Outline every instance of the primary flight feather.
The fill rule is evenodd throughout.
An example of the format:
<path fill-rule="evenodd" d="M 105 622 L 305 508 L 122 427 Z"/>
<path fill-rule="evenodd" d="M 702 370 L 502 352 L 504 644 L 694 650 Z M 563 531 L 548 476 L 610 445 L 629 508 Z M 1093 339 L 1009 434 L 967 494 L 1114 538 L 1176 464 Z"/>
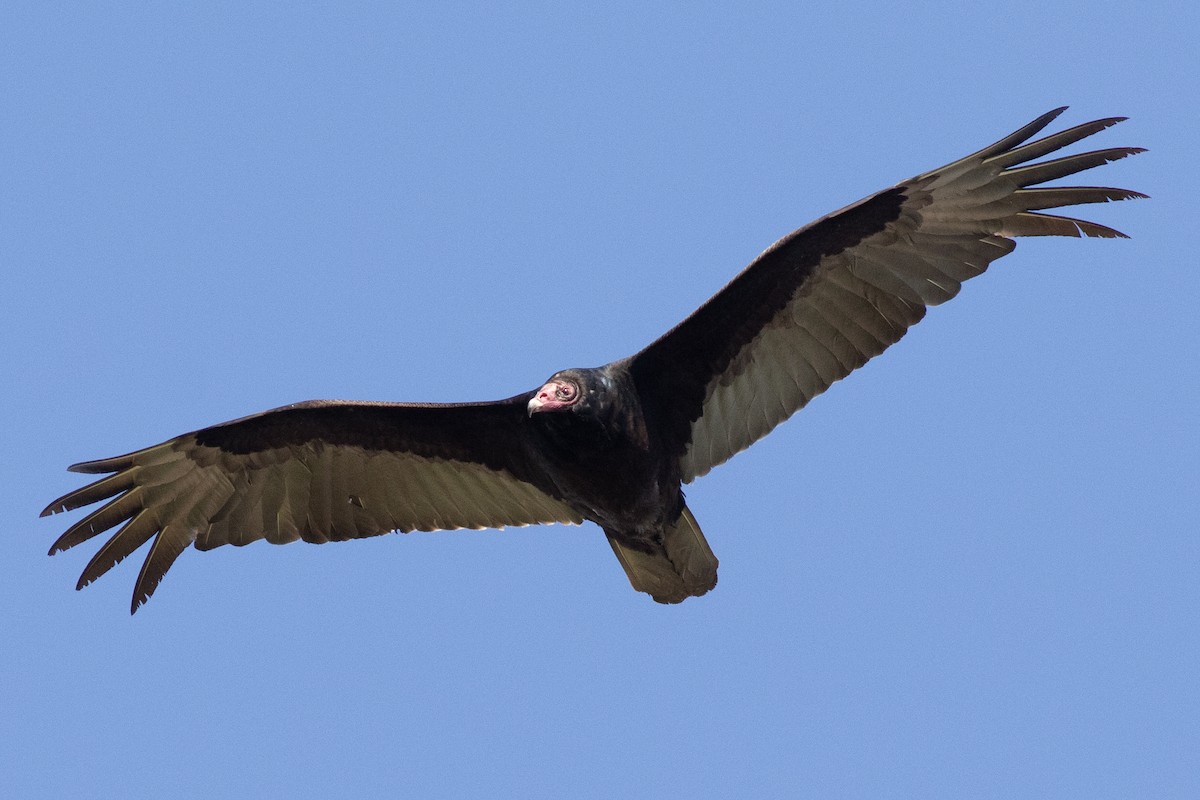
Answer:
<path fill-rule="evenodd" d="M 50 548 L 53 555 L 121 525 L 86 565 L 76 588 L 89 584 L 149 541 L 150 547 L 134 587 L 133 612 L 151 596 L 171 564 L 190 544 L 203 551 L 225 544 L 340 541 L 398 531 L 486 528 L 589 520 L 601 526 L 634 588 L 665 604 L 704 594 L 716 585 L 718 564 L 680 488 L 752 444 L 824 390 L 900 339 L 927 309 L 956 295 L 961 284 L 1016 247 L 1012 236 L 1124 236 L 1111 228 L 1044 210 L 1142 197 L 1138 192 L 1114 188 L 1036 186 L 1143 151 L 1123 146 L 1035 161 L 1121 121 L 1102 118 L 1029 142 L 1065 109 L 1056 109 L 972 155 L 883 190 L 781 238 L 688 318 L 637 354 L 598 368 L 563 370 L 535 390 L 494 402 L 450 404 L 304 402 L 206 428 L 127 455 L 73 465 L 71 471 L 107 475 L 50 503 L 43 516 L 108 501 L 69 528 Z"/>

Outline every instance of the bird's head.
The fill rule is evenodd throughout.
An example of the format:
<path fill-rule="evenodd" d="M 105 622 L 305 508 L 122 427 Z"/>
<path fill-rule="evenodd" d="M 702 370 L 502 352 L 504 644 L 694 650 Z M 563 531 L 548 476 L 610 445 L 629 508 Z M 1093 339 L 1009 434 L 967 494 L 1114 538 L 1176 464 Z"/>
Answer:
<path fill-rule="evenodd" d="M 530 416 L 541 413 L 566 411 L 595 413 L 602 408 L 610 381 L 600 370 L 580 369 L 567 369 L 555 374 L 537 390 L 527 404 L 527 409 Z"/>

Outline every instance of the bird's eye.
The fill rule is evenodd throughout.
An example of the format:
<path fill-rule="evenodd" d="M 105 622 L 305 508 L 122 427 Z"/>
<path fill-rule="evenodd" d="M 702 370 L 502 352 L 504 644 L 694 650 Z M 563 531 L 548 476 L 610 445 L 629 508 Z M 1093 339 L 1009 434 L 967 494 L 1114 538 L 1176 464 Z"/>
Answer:
<path fill-rule="evenodd" d="M 564 384 L 559 385 L 555 392 L 556 398 L 561 401 L 568 401 L 574 398 L 576 394 L 576 389 L 573 384 Z"/>

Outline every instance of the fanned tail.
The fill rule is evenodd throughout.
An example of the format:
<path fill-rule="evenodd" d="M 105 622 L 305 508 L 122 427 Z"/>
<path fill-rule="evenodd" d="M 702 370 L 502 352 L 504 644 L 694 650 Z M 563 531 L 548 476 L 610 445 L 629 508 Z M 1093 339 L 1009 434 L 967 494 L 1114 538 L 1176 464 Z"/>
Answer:
<path fill-rule="evenodd" d="M 635 590 L 649 594 L 656 602 L 670 604 L 679 603 L 689 597 L 703 595 L 716 586 L 718 563 L 691 511 L 685 506 L 677 522 L 665 531 L 662 546 L 652 553 L 644 552 L 625 545 L 608 533 L 608 540 Z"/>

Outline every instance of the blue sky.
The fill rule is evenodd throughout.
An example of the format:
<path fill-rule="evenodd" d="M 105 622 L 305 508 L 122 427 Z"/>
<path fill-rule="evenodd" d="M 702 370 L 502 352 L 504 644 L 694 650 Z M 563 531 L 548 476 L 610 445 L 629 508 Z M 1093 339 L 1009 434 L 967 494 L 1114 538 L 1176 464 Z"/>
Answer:
<path fill-rule="evenodd" d="M 426 10 L 381 6 L 7 4 L 1 13 L 0 360 L 4 469 L 0 547 L 0 796 L 15 797 L 411 796 L 416 797 L 1194 797 L 1200 795 L 1200 590 L 1196 223 L 1197 11 L 1088 2 L 967 7 L 708 5 L 431 4 Z M 93 547 L 44 556 L 69 518 L 37 519 L 42 505 L 81 482 L 64 468 L 287 402 L 315 399 L 488 400 L 531 388 L 560 367 L 597 365 L 635 351 L 686 315 L 779 235 L 865 194 L 968 153 L 1063 103 L 1062 127 L 1105 115 L 1131 116 L 1094 146 L 1143 145 L 1152 152 L 1093 173 L 1095 182 L 1145 191 L 1153 200 L 1089 209 L 1088 217 L 1130 233 L 1131 241 L 1028 240 L 892 348 L 753 448 L 690 487 L 689 502 L 721 561 L 721 583 L 710 596 L 663 608 L 632 592 L 598 529 L 588 526 L 389 536 L 341 545 L 231 548 L 183 554 L 147 608 L 127 614 L 138 557 L 78 594 L 72 588 Z"/>

